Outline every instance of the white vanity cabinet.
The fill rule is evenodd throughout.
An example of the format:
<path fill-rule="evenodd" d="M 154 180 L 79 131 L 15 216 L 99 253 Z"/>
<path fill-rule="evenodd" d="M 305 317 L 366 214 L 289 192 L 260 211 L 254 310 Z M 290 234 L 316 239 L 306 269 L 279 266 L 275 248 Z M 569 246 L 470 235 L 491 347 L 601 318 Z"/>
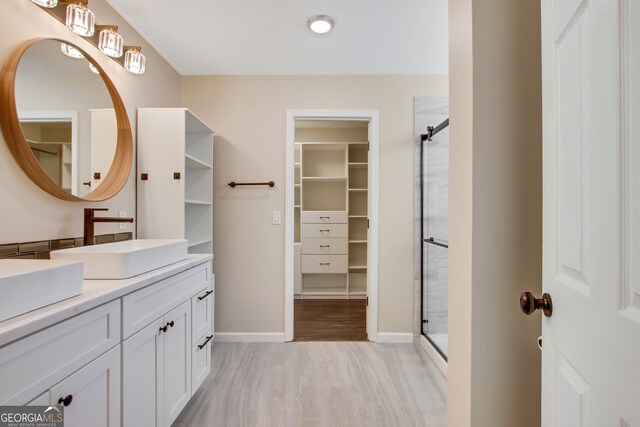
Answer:
<path fill-rule="evenodd" d="M 77 316 L 41 330 L 29 336 L 0 348 L 0 405 L 53 405 L 66 398 L 69 405 L 65 408 L 65 425 L 69 427 L 93 425 L 120 426 L 120 300 L 103 305 Z"/>
<path fill-rule="evenodd" d="M 64 416 L 65 426 L 116 427 L 120 425 L 120 381 L 121 377 L 120 364 L 120 346 L 118 345 L 54 386 L 50 391 L 50 405 L 60 402 L 64 404 L 69 403 L 64 410 Z"/>
<path fill-rule="evenodd" d="M 0 322 L 0 405 L 52 405 L 66 400 L 65 423 L 66 427 L 170 426 L 211 371 L 211 339 L 213 335 L 213 278 L 211 272 L 211 255 L 189 255 L 187 260 L 130 279 L 118 280 L 86 281 L 81 295 L 4 322 Z"/>
<path fill-rule="evenodd" d="M 202 335 L 211 335 L 211 298 L 212 290 L 210 264 L 204 264 L 193 269 L 169 278 L 129 295 L 123 297 L 123 328 L 125 339 L 122 352 L 123 368 L 123 425 L 135 427 L 144 426 L 170 426 L 210 371 L 210 354 L 204 359 L 204 367 L 199 352 L 194 352 Z M 197 387 L 191 387 L 194 376 L 198 382 Z M 197 365 L 194 371 L 192 364 L 194 358 Z M 206 347 L 210 353 L 210 344 Z"/>

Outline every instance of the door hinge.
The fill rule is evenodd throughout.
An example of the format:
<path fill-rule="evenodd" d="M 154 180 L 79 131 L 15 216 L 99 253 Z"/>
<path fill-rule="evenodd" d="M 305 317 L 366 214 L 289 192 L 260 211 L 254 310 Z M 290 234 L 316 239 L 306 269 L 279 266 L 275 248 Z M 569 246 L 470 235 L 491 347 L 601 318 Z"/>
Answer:
<path fill-rule="evenodd" d="M 369 299 L 368 295 L 366 298 L 366 305 L 368 308 Z"/>
<path fill-rule="evenodd" d="M 370 149 L 370 141 L 367 141 L 367 151 L 371 150 Z"/>
<path fill-rule="evenodd" d="M 367 229 L 369 229 L 369 224 L 370 226 L 369 220 L 367 217 Z"/>

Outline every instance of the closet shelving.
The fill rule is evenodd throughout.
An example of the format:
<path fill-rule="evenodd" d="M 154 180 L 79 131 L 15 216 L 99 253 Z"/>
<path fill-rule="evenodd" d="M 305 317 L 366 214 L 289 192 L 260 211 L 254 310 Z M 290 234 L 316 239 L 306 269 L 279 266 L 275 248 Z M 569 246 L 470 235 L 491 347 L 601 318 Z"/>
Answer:
<path fill-rule="evenodd" d="M 142 238 L 187 238 L 189 253 L 213 253 L 213 144 L 214 132 L 189 110 L 181 108 L 144 108 L 138 110 L 138 199 L 138 236 Z M 147 179 L 142 179 L 142 173 L 147 174 Z"/>
<path fill-rule="evenodd" d="M 305 141 L 296 143 L 294 166 L 294 211 L 295 217 L 294 230 L 296 273 L 295 293 L 302 298 L 365 298 L 367 288 L 367 225 L 368 203 L 368 144 L 364 142 Z"/>

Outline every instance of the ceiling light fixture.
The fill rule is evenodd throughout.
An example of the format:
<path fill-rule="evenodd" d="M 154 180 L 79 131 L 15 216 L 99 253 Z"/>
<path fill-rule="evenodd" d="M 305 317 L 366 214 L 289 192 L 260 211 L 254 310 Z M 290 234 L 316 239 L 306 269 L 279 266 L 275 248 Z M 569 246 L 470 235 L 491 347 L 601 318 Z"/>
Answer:
<path fill-rule="evenodd" d="M 308 27 L 314 32 L 319 34 L 323 34 L 328 32 L 332 29 L 334 25 L 334 21 L 330 16 L 326 15 L 317 15 L 309 18 L 307 22 Z"/>
<path fill-rule="evenodd" d="M 125 46 L 124 48 L 126 52 L 124 65 L 126 69 L 132 73 L 137 74 L 142 74 L 145 72 L 146 64 L 146 58 L 141 52 L 141 46 Z"/>
<path fill-rule="evenodd" d="M 58 0 L 31 0 L 33 4 L 34 3 L 39 6 L 46 8 L 54 8 L 58 5 Z"/>
<path fill-rule="evenodd" d="M 95 16 L 93 12 L 87 8 L 88 0 L 62 0 L 63 3 L 69 3 L 66 12 L 66 26 L 74 32 L 82 36 L 87 37 L 93 36 L 95 29 Z"/>
<path fill-rule="evenodd" d="M 106 55 L 115 58 L 122 56 L 124 43 L 123 37 L 117 33 L 118 27 L 117 25 L 97 25 L 95 29 L 99 31 L 99 39 L 98 48 Z"/>
<path fill-rule="evenodd" d="M 79 50 L 72 46 L 66 43 L 61 43 L 61 51 L 66 55 L 72 58 L 79 59 L 84 58 L 84 56 Z"/>

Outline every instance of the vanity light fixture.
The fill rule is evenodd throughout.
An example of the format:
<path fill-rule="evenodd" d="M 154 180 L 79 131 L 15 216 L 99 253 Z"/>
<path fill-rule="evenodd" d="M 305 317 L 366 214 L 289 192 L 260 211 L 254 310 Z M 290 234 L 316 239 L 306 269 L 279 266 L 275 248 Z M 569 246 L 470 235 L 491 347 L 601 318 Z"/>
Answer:
<path fill-rule="evenodd" d="M 141 46 L 125 46 L 125 56 L 124 67 L 132 73 L 137 74 L 142 74 L 145 72 L 146 64 L 146 58 L 141 52 Z"/>
<path fill-rule="evenodd" d="M 332 29 L 334 25 L 334 21 L 330 16 L 326 15 L 317 15 L 309 18 L 307 22 L 307 26 L 314 32 L 319 34 L 323 34 L 328 32 Z"/>
<path fill-rule="evenodd" d="M 84 57 L 84 56 L 79 50 L 72 46 L 66 43 L 61 43 L 61 51 L 66 55 L 72 58 L 79 59 L 85 58 Z"/>
<path fill-rule="evenodd" d="M 118 27 L 117 25 L 98 25 L 94 28 L 99 31 L 99 39 L 98 48 L 106 55 L 115 58 L 122 56 L 124 43 L 123 37 L 117 33 Z"/>
<path fill-rule="evenodd" d="M 68 3 L 66 14 L 66 26 L 74 32 L 82 36 L 87 37 L 93 36 L 95 29 L 95 15 L 88 7 L 88 0 L 61 0 L 62 3 Z"/>
<path fill-rule="evenodd" d="M 46 8 L 55 8 L 58 4 L 58 0 L 31 0 L 33 4 L 34 3 L 39 6 Z"/>

